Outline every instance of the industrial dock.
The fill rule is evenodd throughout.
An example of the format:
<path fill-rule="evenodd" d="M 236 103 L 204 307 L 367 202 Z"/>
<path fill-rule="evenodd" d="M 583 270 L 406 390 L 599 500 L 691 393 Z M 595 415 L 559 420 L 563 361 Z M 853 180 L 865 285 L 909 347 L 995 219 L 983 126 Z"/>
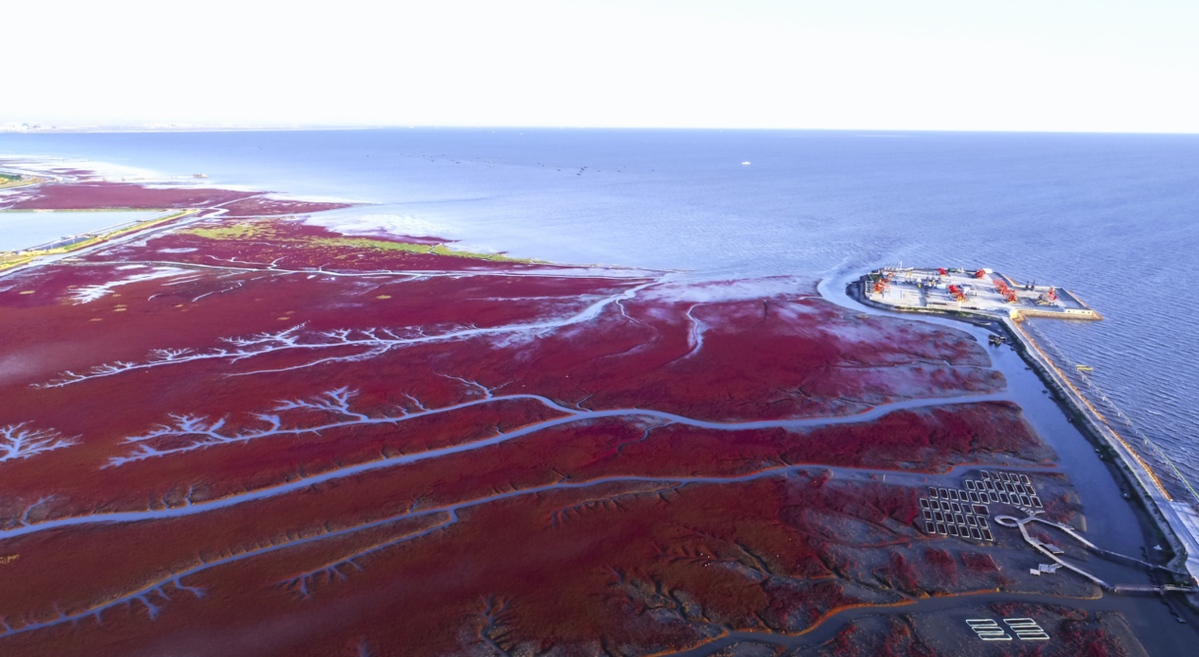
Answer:
<path fill-rule="evenodd" d="M 1074 294 L 1064 289 L 1040 284 L 1035 281 L 1018 281 L 990 269 L 883 267 L 861 278 L 862 301 L 897 310 L 978 314 L 991 318 L 1007 317 L 1013 319 L 1029 316 L 1085 320 L 1101 320 L 1101 316 Z"/>

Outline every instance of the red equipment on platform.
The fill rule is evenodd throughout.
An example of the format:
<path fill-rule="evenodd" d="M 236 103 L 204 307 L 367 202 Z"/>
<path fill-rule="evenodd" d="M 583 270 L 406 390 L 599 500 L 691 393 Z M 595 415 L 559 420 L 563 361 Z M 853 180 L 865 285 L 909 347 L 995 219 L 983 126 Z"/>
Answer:
<path fill-rule="evenodd" d="M 1016 293 L 1002 280 L 997 278 L 993 280 L 996 291 L 1009 303 L 1016 303 L 1017 299 Z"/>

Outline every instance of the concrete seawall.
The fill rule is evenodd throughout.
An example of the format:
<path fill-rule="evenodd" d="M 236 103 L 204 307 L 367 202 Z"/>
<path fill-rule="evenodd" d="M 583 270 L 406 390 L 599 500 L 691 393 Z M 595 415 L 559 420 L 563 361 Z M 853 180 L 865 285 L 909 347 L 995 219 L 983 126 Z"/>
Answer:
<path fill-rule="evenodd" d="M 1116 458 L 1120 470 L 1129 481 L 1141 504 L 1152 519 L 1175 555 L 1170 564 L 1176 570 L 1186 570 L 1199 585 L 1199 518 L 1188 505 L 1173 500 L 1150 468 L 1072 383 L 1016 319 L 968 309 L 946 309 L 922 307 L 910 307 L 875 301 L 863 293 L 864 280 L 858 280 L 848 286 L 847 293 L 860 303 L 879 309 L 947 317 L 977 325 L 1001 327 L 1013 342 L 1019 354 L 1053 393 L 1056 399 L 1076 425 L 1100 448 L 1106 447 Z M 1054 313 L 1053 317 L 1062 317 L 1062 313 Z"/>
<path fill-rule="evenodd" d="M 1022 316 L 1031 317 L 1040 317 L 1056 319 L 1065 319 L 1089 321 L 1098 321 L 1104 319 L 1101 315 L 1092 309 L 1088 308 L 1084 310 L 1074 311 L 1069 310 L 1063 311 L 1045 311 L 1034 309 L 1021 309 L 1018 311 Z"/>
<path fill-rule="evenodd" d="M 1107 446 L 1119 460 L 1121 470 L 1136 486 L 1131 487 L 1137 494 L 1143 506 L 1155 520 L 1176 556 L 1171 565 L 1184 568 L 1199 584 L 1199 541 L 1196 537 L 1194 524 L 1181 508 L 1187 505 L 1174 501 L 1168 494 L 1151 468 L 1111 426 L 1078 389 L 1066 378 L 1064 374 L 1021 325 L 1010 318 L 1002 318 L 1001 322 L 1009 336 L 1014 340 L 1021 355 L 1037 373 L 1071 414 L 1097 443 Z"/>

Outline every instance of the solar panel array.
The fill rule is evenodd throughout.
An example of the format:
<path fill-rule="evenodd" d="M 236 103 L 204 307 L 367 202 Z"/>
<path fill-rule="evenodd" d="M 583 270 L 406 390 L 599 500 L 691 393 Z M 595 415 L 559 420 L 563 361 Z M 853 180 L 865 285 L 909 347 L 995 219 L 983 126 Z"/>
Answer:
<path fill-rule="evenodd" d="M 929 534 L 956 537 L 982 542 L 993 542 L 994 538 L 988 518 L 991 504 L 1002 503 L 1030 510 L 1044 507 L 1027 475 L 1007 472 L 982 471 L 979 479 L 969 479 L 964 482 L 965 488 L 928 487 L 928 496 L 919 499 L 924 530 Z"/>
<path fill-rule="evenodd" d="M 1027 475 L 1020 473 L 981 471 L 981 479 L 964 481 L 966 489 L 987 496 L 990 503 L 1002 503 L 1029 509 L 1041 509 L 1043 505 L 1035 489 Z"/>

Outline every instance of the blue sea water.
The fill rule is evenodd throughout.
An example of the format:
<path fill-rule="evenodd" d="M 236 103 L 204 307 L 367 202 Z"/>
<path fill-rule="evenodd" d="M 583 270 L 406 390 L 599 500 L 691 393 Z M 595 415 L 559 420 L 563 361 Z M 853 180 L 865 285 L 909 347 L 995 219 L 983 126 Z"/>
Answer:
<path fill-rule="evenodd" d="M 102 212 L 74 211 L 44 212 L 22 211 L 1 211 L 0 216 L 0 251 L 15 251 L 49 243 L 75 235 L 103 230 L 124 224 L 151 219 L 161 213 L 150 211 L 106 211 Z"/>
<path fill-rule="evenodd" d="M 1199 271 L 1199 136 L 765 131 L 389 129 L 345 131 L 0 135 L 0 154 L 58 156 L 147 168 L 174 177 L 206 172 L 205 184 L 236 185 L 293 195 L 331 197 L 375 204 L 342 213 L 348 221 L 376 222 L 380 218 L 463 241 L 464 246 L 565 262 L 684 269 L 705 277 L 805 274 L 825 276 L 895 264 L 992 267 L 1017 279 L 1059 284 L 1077 293 L 1107 318 L 1097 323 L 1035 322 L 1071 361 L 1093 365 L 1092 379 L 1146 435 L 1158 442 L 1192 480 L 1199 481 L 1199 342 L 1194 335 L 1199 309 L 1193 281 Z"/>

